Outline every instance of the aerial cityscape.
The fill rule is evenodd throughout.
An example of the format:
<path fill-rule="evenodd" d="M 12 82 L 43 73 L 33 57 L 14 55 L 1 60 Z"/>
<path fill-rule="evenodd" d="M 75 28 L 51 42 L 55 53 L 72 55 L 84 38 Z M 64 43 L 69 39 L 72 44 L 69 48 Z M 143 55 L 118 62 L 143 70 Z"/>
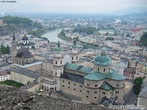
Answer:
<path fill-rule="evenodd" d="M 147 110 L 147 13 L 146 0 L 135 1 L 129 0 L 112 0 L 112 2 L 105 0 L 101 1 L 85 0 L 72 0 L 74 1 L 62 0 L 55 1 L 41 0 L 24 1 L 22 0 L 11 1 L 0 1 L 0 105 L 0 110 L 82 110 Z"/>

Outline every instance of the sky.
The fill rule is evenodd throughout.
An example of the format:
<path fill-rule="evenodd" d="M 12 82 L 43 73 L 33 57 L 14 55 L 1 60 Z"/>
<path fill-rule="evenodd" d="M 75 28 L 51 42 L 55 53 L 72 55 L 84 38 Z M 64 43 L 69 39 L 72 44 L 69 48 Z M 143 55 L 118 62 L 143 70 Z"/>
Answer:
<path fill-rule="evenodd" d="M 0 8 L 0 13 L 9 12 L 46 12 L 69 13 L 103 13 L 112 12 L 114 11 L 123 9 L 133 7 L 147 7 L 147 0 L 16 0 L 16 3 L 4 2 L 6 3 L 1 2 L 1 1 L 5 1 L 4 0 L 0 0 Z M 5 0 L 7 1 L 13 1 L 11 0 Z"/>

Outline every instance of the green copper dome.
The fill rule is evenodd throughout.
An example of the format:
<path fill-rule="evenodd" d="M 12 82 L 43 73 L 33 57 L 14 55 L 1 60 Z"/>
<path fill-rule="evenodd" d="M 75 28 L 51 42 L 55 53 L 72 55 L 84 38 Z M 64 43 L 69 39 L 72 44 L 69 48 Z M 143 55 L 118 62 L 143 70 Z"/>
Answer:
<path fill-rule="evenodd" d="M 72 48 L 77 48 L 78 47 L 76 43 L 76 39 L 74 39 L 74 44 L 73 42 Z"/>
<path fill-rule="evenodd" d="M 108 66 L 112 64 L 110 63 L 112 63 L 110 58 L 107 54 L 106 56 L 106 48 L 104 46 L 101 50 L 101 54 L 97 55 L 94 60 L 94 64 L 100 66 Z"/>
<path fill-rule="evenodd" d="M 55 50 L 56 52 L 60 52 L 62 50 L 60 46 L 60 41 L 58 41 L 58 43 L 56 44 L 58 44 L 56 49 Z"/>

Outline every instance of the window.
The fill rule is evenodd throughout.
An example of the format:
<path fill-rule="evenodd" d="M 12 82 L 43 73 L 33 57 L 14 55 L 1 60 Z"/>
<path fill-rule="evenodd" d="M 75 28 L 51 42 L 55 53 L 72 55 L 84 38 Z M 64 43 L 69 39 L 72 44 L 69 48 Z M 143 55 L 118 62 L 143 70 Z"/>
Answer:
<path fill-rule="evenodd" d="M 119 81 L 116 82 L 119 83 Z"/>
<path fill-rule="evenodd" d="M 105 67 L 103 71 L 105 72 Z"/>
<path fill-rule="evenodd" d="M 54 74 L 57 75 L 57 73 Z"/>
<path fill-rule="evenodd" d="M 75 82 L 74 85 L 75 86 L 76 86 Z"/>
<path fill-rule="evenodd" d="M 85 97 L 90 98 L 88 96 Z"/>
<path fill-rule="evenodd" d="M 79 86 L 82 88 L 82 85 Z"/>
<path fill-rule="evenodd" d="M 57 60 L 56 63 L 57 65 Z"/>
<path fill-rule="evenodd" d="M 98 84 L 95 84 L 95 87 L 98 87 Z"/>
<path fill-rule="evenodd" d="M 116 91 L 116 93 L 119 93 L 119 91 Z"/>
<path fill-rule="evenodd" d="M 75 87 L 74 90 L 76 90 Z"/>
<path fill-rule="evenodd" d="M 77 55 L 76 60 L 78 60 L 78 56 Z"/>
<path fill-rule="evenodd" d="M 110 79 L 109 80 L 110 82 Z"/>
<path fill-rule="evenodd" d="M 116 87 L 119 87 L 119 84 L 116 84 Z"/>
<path fill-rule="evenodd" d="M 70 84 L 70 82 L 67 83 Z"/>
<path fill-rule="evenodd" d="M 125 86 L 125 83 L 123 83 L 123 86 Z"/>
<path fill-rule="evenodd" d="M 72 59 L 73 61 L 73 56 Z"/>
<path fill-rule="evenodd" d="M 103 95 L 105 95 L 105 92 L 102 92 Z"/>
<path fill-rule="evenodd" d="M 60 64 L 62 64 L 62 61 L 60 61 Z"/>
<path fill-rule="evenodd" d="M 81 89 L 80 92 L 82 92 Z"/>
<path fill-rule="evenodd" d="M 118 98 L 118 96 L 115 97 Z"/>
<path fill-rule="evenodd" d="M 99 72 L 99 67 L 98 70 Z"/>
<path fill-rule="evenodd" d="M 64 87 L 64 85 L 61 86 Z"/>
<path fill-rule="evenodd" d="M 94 97 L 95 100 L 97 97 Z"/>
<path fill-rule="evenodd" d="M 110 93 L 111 95 L 111 92 Z"/>
<path fill-rule="evenodd" d="M 88 89 L 86 92 L 87 93 L 89 93 Z"/>
<path fill-rule="evenodd" d="M 70 89 L 70 87 L 67 88 Z"/>
<path fill-rule="evenodd" d="M 61 81 L 64 82 L 64 80 Z"/>
<path fill-rule="evenodd" d="M 87 85 L 88 86 L 90 86 L 89 82 Z"/>
<path fill-rule="evenodd" d="M 94 94 L 97 94 L 97 91 L 94 91 Z"/>

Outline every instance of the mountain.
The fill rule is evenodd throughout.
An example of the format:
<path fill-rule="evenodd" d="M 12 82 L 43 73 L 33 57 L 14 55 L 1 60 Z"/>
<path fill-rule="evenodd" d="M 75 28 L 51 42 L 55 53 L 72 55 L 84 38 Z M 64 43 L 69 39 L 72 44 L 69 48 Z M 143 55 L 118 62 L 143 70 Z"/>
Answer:
<path fill-rule="evenodd" d="M 147 12 L 147 7 L 130 7 L 132 8 L 128 8 L 120 10 L 119 10 L 112 12 L 111 12 L 107 14 L 114 15 L 125 15 L 133 13 L 142 13 Z"/>

